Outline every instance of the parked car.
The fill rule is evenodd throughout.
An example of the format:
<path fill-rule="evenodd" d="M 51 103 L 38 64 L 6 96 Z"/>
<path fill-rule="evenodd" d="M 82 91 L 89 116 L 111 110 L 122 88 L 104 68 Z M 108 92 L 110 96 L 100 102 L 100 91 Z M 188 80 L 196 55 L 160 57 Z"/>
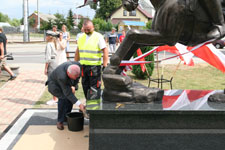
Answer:
<path fill-rule="evenodd" d="M 219 39 L 221 40 L 217 40 L 213 42 L 213 44 L 217 49 L 222 48 L 225 46 L 225 40 L 223 39 Z"/>

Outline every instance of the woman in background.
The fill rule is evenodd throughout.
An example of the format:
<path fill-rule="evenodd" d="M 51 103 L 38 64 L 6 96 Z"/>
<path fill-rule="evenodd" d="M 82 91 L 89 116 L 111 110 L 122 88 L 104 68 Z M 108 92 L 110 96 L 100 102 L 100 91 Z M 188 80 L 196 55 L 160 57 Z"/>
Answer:
<path fill-rule="evenodd" d="M 48 76 L 49 77 L 52 72 L 58 65 L 56 61 L 57 53 L 56 51 L 57 47 L 57 40 L 55 36 L 54 38 L 55 33 L 52 31 L 47 31 L 46 35 L 46 39 L 47 43 L 45 50 L 45 67 L 44 74 Z M 47 102 L 48 105 L 52 105 L 57 103 L 57 97 L 53 96 L 53 99 L 48 101 Z"/>
<path fill-rule="evenodd" d="M 67 28 L 66 25 L 63 25 L 62 27 L 63 35 L 63 39 L 65 39 L 67 43 L 67 44 L 65 49 L 67 58 L 69 61 L 69 44 L 70 38 L 70 34 L 71 33 L 67 32 Z"/>
<path fill-rule="evenodd" d="M 59 38 L 57 40 L 57 52 L 56 50 L 57 54 L 56 61 L 57 65 L 59 65 L 67 61 L 67 58 L 65 49 L 67 45 L 67 43 L 65 39 L 63 39 L 63 32 L 60 32 L 59 34 Z"/>

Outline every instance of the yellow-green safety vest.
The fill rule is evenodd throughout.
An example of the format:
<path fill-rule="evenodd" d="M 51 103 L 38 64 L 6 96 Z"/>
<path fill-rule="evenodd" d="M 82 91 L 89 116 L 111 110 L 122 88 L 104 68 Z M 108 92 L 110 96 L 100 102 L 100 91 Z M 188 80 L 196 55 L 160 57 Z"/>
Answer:
<path fill-rule="evenodd" d="M 84 32 L 78 40 L 78 45 L 80 57 L 80 64 L 83 65 L 101 65 L 102 50 L 99 47 L 99 39 L 100 39 L 102 35 L 99 33 L 94 31 L 87 41 L 86 40 L 87 35 Z"/>

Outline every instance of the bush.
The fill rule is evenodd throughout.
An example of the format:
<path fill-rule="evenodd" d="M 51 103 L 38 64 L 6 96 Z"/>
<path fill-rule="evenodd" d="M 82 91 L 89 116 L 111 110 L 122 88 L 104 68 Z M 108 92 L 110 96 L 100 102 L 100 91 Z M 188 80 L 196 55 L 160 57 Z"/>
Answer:
<path fill-rule="evenodd" d="M 144 79 L 148 78 L 148 76 L 147 71 L 143 72 L 142 71 L 140 65 L 135 65 L 131 68 L 133 68 L 132 71 L 132 72 L 136 77 L 136 78 L 140 79 Z M 152 63 L 148 64 L 145 65 L 148 71 L 150 77 L 152 75 L 154 68 L 154 53 L 150 54 L 149 56 L 145 57 L 145 61 L 153 61 Z M 151 50 L 153 48 L 149 46 L 147 46 L 139 48 L 141 49 L 142 53 L 144 53 Z M 134 57 L 137 57 L 137 52 L 135 52 Z"/>
<path fill-rule="evenodd" d="M 105 20 L 98 18 L 94 18 L 93 21 L 94 27 L 95 25 L 95 30 L 98 31 L 111 31 L 111 30 L 113 26 L 111 22 L 106 22 Z"/>

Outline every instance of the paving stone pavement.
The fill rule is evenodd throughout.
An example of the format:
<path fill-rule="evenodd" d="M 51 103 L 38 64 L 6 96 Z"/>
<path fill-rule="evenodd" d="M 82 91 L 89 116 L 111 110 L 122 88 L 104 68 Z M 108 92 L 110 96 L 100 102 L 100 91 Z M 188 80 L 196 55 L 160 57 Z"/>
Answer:
<path fill-rule="evenodd" d="M 0 134 L 8 127 L 25 108 L 32 108 L 33 106 L 38 100 L 44 91 L 45 89 L 45 82 L 47 78 L 44 74 L 42 70 L 35 70 L 29 71 L 27 70 L 20 73 L 15 80 L 11 81 L 9 81 L 0 88 Z"/>

